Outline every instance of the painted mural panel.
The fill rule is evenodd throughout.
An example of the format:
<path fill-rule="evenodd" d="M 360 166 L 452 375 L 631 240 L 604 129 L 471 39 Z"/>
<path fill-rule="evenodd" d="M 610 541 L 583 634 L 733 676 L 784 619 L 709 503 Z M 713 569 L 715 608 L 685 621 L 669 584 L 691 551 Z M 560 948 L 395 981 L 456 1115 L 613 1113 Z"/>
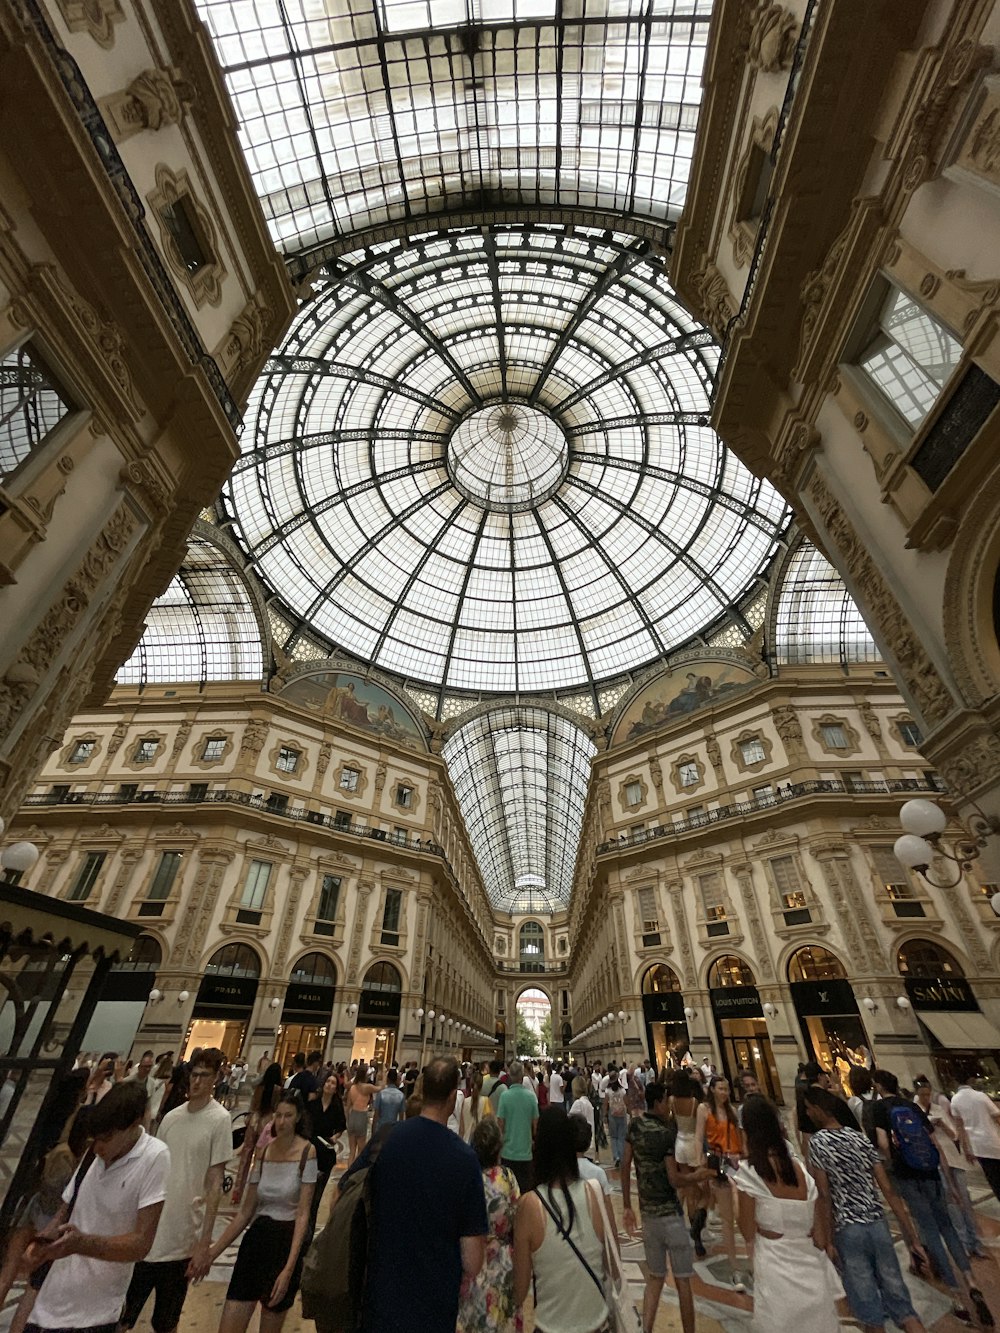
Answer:
<path fill-rule="evenodd" d="M 629 703 L 616 726 L 615 741 L 628 741 L 647 733 L 674 719 L 691 714 L 707 706 L 726 700 L 735 693 L 746 690 L 760 683 L 752 671 L 730 662 L 707 660 L 683 663 L 674 672 L 658 676 Z"/>
<path fill-rule="evenodd" d="M 299 677 L 288 683 L 281 691 L 282 697 L 296 704 L 324 714 L 352 726 L 411 748 L 425 748 L 424 730 L 402 702 L 383 687 L 359 675 L 342 672 L 323 672 Z"/>

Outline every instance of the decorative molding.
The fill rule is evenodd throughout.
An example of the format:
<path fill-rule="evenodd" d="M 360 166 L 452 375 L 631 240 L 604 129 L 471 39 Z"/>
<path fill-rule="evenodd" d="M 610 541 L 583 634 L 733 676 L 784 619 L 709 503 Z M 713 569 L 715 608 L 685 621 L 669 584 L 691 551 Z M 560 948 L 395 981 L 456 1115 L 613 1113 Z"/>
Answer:
<path fill-rule="evenodd" d="M 235 748 L 235 734 L 231 731 L 224 731 L 218 729 L 204 733 L 198 737 L 193 746 L 188 761 L 189 767 L 202 770 L 212 769 L 224 764 L 226 760 Z M 221 740 L 225 743 L 219 756 L 213 759 L 203 757 L 207 744 L 213 740 Z"/>
<path fill-rule="evenodd" d="M 837 757 L 848 757 L 860 753 L 860 735 L 845 717 L 826 712 L 813 720 L 811 729 L 813 738 L 823 753 Z M 824 727 L 840 727 L 848 744 L 842 748 L 829 745 L 823 737 Z"/>
<path fill-rule="evenodd" d="M 771 718 L 790 760 L 794 763 L 802 761 L 806 754 L 802 729 L 797 713 L 791 705 L 778 705 L 771 710 Z"/>
<path fill-rule="evenodd" d="M 749 263 L 753 253 L 761 216 L 752 209 L 760 192 L 762 172 L 767 170 L 779 119 L 779 108 L 773 105 L 763 117 L 754 117 L 747 142 L 736 169 L 733 193 L 733 212 L 729 232 L 735 260 L 740 266 Z"/>
<path fill-rule="evenodd" d="M 645 805 L 648 793 L 648 785 L 640 773 L 631 772 L 619 782 L 618 797 L 619 803 L 625 810 L 636 811 Z M 640 787 L 640 796 L 637 802 L 629 802 L 626 797 L 628 787 L 635 784 Z M 662 784 L 662 772 L 661 774 L 661 786 Z"/>
<path fill-rule="evenodd" d="M 740 772 L 755 774 L 768 766 L 772 760 L 773 744 L 763 731 L 745 728 L 733 740 L 731 746 L 731 757 L 735 765 Z M 763 750 L 762 759 L 751 762 L 746 761 L 743 754 L 743 745 L 758 742 Z"/>
<path fill-rule="evenodd" d="M 747 62 L 751 68 L 771 74 L 791 68 L 797 43 L 799 20 L 793 12 L 781 5 L 764 1 L 754 14 L 747 52 Z"/>
<path fill-rule="evenodd" d="M 678 795 L 685 795 L 697 791 L 703 787 L 705 778 L 705 767 L 700 757 L 692 753 L 685 753 L 680 756 L 671 764 L 669 772 L 671 782 Z M 697 779 L 695 783 L 686 785 L 681 782 L 680 773 L 680 768 L 693 763 L 697 772 Z"/>
<path fill-rule="evenodd" d="M 156 763 L 165 747 L 166 737 L 166 732 L 152 729 L 140 730 L 127 757 L 121 761 L 122 766 L 130 771 L 139 772 L 146 770 Z M 140 759 L 135 756 L 141 743 L 146 740 L 154 740 L 156 745 L 151 756 L 147 759 Z"/>
<path fill-rule="evenodd" d="M 123 89 L 99 99 L 100 109 L 116 141 L 120 143 L 145 130 L 157 131 L 165 127 L 180 123 L 194 99 L 194 90 L 176 67 L 162 68 L 151 67 L 141 72 Z"/>
<path fill-rule="evenodd" d="M 85 32 L 103 49 L 110 50 L 115 44 L 115 25 L 125 21 L 125 15 L 120 0 L 54 0 L 70 32 Z"/>
<path fill-rule="evenodd" d="M 753 867 L 748 863 L 741 863 L 732 867 L 740 891 L 745 916 L 757 958 L 761 980 L 767 982 L 776 980 L 774 963 L 769 946 L 753 884 Z"/>
<path fill-rule="evenodd" d="M 727 327 L 737 314 L 737 306 L 727 281 L 711 258 L 703 258 L 701 265 L 692 275 L 692 286 L 697 298 L 699 311 L 712 331 L 720 340 L 724 339 Z"/>
<path fill-rule="evenodd" d="M 367 768 L 357 760 L 347 758 L 339 763 L 334 773 L 334 780 L 335 792 L 337 799 L 357 800 L 362 797 L 368 786 Z M 353 772 L 358 774 L 358 786 L 353 790 L 348 787 L 342 786 L 342 778 L 345 772 Z"/>
<path fill-rule="evenodd" d="M 196 305 L 219 305 L 222 297 L 222 284 L 226 271 L 220 259 L 217 233 L 209 212 L 196 196 L 186 170 L 175 172 L 161 161 L 155 168 L 156 188 L 147 195 L 148 204 L 159 230 L 162 252 L 169 268 L 188 289 Z M 181 202 L 190 212 L 192 221 L 197 227 L 199 243 L 204 251 L 205 262 L 193 270 L 189 269 L 163 219 L 164 210 Z"/>
<path fill-rule="evenodd" d="M 272 773 L 281 781 L 297 780 L 302 778 L 309 766 L 308 755 L 302 741 L 285 737 L 278 737 L 268 754 L 268 762 Z M 282 749 L 286 749 L 295 753 L 297 757 L 294 769 L 290 771 L 279 767 L 279 760 Z"/>

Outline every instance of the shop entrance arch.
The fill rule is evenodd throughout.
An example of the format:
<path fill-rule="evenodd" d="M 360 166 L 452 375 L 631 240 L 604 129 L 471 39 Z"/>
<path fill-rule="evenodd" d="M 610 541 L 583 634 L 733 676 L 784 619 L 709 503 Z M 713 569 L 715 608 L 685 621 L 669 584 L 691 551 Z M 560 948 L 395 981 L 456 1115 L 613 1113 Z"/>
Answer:
<path fill-rule="evenodd" d="M 690 1047 L 687 1021 L 684 1012 L 685 1003 L 680 979 L 674 970 L 664 963 L 658 963 L 649 967 L 643 975 L 641 987 L 648 1056 L 658 1072 L 680 1066 Z"/>
<path fill-rule="evenodd" d="M 553 1013 L 551 997 L 540 986 L 523 987 L 515 999 L 515 1043 L 516 1053 L 519 1058 L 552 1058 L 555 1046 L 555 1038 L 553 1030 Z"/>
<path fill-rule="evenodd" d="M 712 962 L 708 969 L 708 981 L 711 1004 L 719 1041 L 723 1072 L 733 1087 L 738 1088 L 739 1074 L 745 1070 L 754 1074 L 762 1091 L 778 1103 L 782 1102 L 781 1085 L 774 1059 L 770 1038 L 753 970 L 743 959 L 736 955 L 723 955 Z"/>

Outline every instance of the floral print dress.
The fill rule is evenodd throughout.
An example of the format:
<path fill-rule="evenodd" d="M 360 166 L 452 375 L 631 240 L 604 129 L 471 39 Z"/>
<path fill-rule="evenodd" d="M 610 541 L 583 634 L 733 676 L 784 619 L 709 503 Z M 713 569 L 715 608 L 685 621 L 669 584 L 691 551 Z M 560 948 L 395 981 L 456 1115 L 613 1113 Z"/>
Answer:
<path fill-rule="evenodd" d="M 513 1232 L 519 1189 L 512 1172 L 504 1166 L 495 1166 L 483 1172 L 483 1179 L 489 1228 L 484 1266 L 475 1279 L 463 1278 L 456 1333 L 523 1333 L 522 1311 L 515 1309 L 513 1289 Z"/>

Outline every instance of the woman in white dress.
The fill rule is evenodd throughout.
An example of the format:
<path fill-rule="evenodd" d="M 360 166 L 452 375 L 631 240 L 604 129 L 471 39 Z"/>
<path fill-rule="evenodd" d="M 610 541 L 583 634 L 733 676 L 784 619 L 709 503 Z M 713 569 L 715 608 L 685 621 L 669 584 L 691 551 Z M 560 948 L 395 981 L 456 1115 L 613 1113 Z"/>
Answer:
<path fill-rule="evenodd" d="M 745 1240 L 754 1255 L 754 1328 L 766 1333 L 838 1333 L 839 1318 L 835 1302 L 845 1294 L 840 1279 L 825 1250 L 830 1238 L 822 1234 L 823 1219 L 816 1209 L 817 1189 L 813 1178 L 793 1156 L 775 1106 L 762 1096 L 751 1096 L 743 1105 L 743 1124 L 748 1156 L 730 1176 L 739 1193 L 739 1226 Z"/>

